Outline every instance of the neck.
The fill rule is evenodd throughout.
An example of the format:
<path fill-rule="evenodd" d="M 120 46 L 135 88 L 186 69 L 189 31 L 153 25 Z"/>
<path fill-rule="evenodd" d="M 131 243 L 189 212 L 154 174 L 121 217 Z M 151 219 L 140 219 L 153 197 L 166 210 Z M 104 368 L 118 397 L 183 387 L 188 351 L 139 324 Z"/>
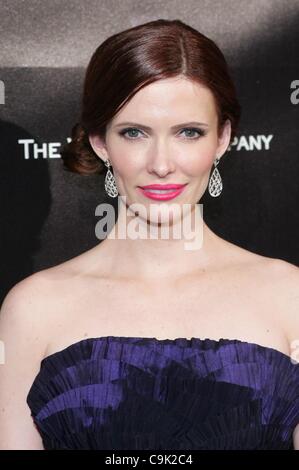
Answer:
<path fill-rule="evenodd" d="M 205 223 L 202 217 L 202 206 L 197 204 L 184 213 L 180 218 L 173 216 L 170 223 L 164 223 L 163 213 L 159 223 L 154 223 L 141 215 L 141 211 L 137 216 L 120 198 L 118 219 L 112 230 L 101 244 L 109 249 L 112 272 L 121 276 L 154 281 L 175 279 L 196 272 L 206 270 L 212 264 L 216 253 L 219 257 L 219 237 L 213 233 Z"/>

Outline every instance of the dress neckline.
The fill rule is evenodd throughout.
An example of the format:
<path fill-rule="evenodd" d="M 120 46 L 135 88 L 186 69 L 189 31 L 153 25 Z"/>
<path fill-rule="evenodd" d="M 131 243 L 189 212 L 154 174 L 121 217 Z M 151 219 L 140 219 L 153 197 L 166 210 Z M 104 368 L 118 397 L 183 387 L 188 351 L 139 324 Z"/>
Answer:
<path fill-rule="evenodd" d="M 217 339 L 193 337 L 189 338 L 183 337 L 159 339 L 155 337 L 129 336 L 123 336 L 108 335 L 104 336 L 84 338 L 70 344 L 69 345 L 46 356 L 41 361 L 41 366 L 45 364 L 47 361 L 65 353 L 74 347 L 85 342 L 106 341 L 117 340 L 123 343 L 127 342 L 132 343 L 140 341 L 148 344 L 152 343 L 156 344 L 167 345 L 172 344 L 188 348 L 193 343 L 210 343 L 222 345 L 231 344 L 241 344 L 259 348 L 266 351 L 270 351 L 278 354 L 289 360 L 293 366 L 299 365 L 299 362 L 294 361 L 291 356 L 273 347 L 262 345 L 257 343 L 234 338 L 221 338 Z"/>

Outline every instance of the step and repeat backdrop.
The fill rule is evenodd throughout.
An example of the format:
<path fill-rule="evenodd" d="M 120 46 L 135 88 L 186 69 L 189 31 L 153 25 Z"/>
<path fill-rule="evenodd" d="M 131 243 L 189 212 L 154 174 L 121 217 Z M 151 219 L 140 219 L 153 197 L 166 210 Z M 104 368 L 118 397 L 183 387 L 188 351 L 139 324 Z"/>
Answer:
<path fill-rule="evenodd" d="M 207 191 L 202 199 L 204 219 L 212 230 L 225 239 L 256 253 L 285 260 L 299 266 L 299 1 L 295 0 L 172 0 L 84 0 L 0 0 L 1 51 L 0 56 L 0 199 L 1 218 L 0 237 L 0 263 L 1 267 L 0 302 L 11 287 L 20 280 L 37 271 L 57 264 L 73 257 L 100 243 L 95 234 L 95 207 L 102 202 L 117 203 L 106 195 L 104 188 L 104 176 L 82 176 L 64 171 L 60 154 L 61 145 L 69 139 L 72 126 L 78 120 L 82 86 L 86 67 L 93 52 L 107 37 L 119 31 L 157 18 L 180 19 L 213 39 L 224 52 L 236 84 L 242 111 L 239 133 L 218 167 L 223 181 L 223 190 L 220 198 L 211 198 Z"/>

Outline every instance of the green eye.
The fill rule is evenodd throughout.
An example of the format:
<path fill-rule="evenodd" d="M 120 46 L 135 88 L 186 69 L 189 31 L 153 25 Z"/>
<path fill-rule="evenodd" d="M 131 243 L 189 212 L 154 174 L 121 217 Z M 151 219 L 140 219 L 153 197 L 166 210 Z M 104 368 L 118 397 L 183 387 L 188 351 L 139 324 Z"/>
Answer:
<path fill-rule="evenodd" d="M 132 134 L 127 138 L 132 139 L 134 139 L 136 137 L 136 132 L 142 132 L 139 129 L 135 128 L 126 128 L 128 129 L 123 129 L 120 133 L 120 135 L 128 137 L 126 135 L 126 134 L 131 133 L 135 133 L 135 135 L 132 136 Z"/>
<path fill-rule="evenodd" d="M 202 129 L 192 128 L 186 128 L 181 131 L 183 132 L 187 132 L 185 131 L 193 133 L 195 132 L 197 133 L 197 137 L 195 135 L 195 138 L 197 138 L 201 136 L 204 135 L 204 131 L 200 130 Z M 192 138 L 192 136 L 190 136 L 190 134 L 189 133 L 188 138 L 190 137 Z"/>

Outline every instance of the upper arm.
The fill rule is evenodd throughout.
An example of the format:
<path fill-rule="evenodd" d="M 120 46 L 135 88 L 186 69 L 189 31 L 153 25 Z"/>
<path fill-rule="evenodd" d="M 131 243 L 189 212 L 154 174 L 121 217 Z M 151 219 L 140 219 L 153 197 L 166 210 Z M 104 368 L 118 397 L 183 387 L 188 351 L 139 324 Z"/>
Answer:
<path fill-rule="evenodd" d="M 41 294 L 40 284 L 36 275 L 32 275 L 17 284 L 9 291 L 4 300 L 0 312 L 0 333 L 1 349 L 4 354 L 0 361 L 0 449 L 43 449 L 42 441 L 39 433 L 34 424 L 29 407 L 26 402 L 27 395 L 34 379 L 39 370 L 45 347 L 45 339 L 42 333 L 44 328 L 41 315 L 43 310 L 37 308 L 40 303 L 38 299 Z"/>
<path fill-rule="evenodd" d="M 295 361 L 299 363 L 299 268 L 292 264 L 285 262 L 281 262 L 279 263 L 281 271 L 280 285 L 278 285 L 278 292 L 281 312 L 282 314 L 282 318 L 289 344 L 291 358 Z M 299 450 L 299 420 L 293 432 L 293 444 L 295 450 Z M 299 396 L 298 398 L 298 407 L 299 405 Z"/>
<path fill-rule="evenodd" d="M 299 422 L 295 429 L 293 433 L 293 442 L 294 450 L 299 450 Z"/>

